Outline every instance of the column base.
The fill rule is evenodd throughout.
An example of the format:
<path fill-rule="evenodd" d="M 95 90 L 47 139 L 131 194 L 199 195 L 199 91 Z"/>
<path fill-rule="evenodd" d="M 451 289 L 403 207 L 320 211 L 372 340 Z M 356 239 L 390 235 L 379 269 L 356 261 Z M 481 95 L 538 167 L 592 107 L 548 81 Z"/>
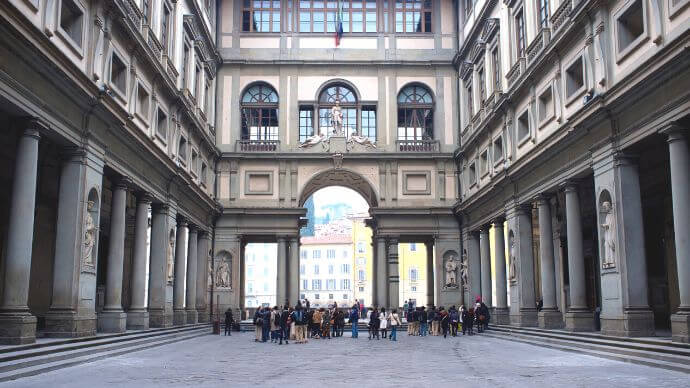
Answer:
<path fill-rule="evenodd" d="M 570 310 L 565 315 L 565 326 L 566 330 L 577 332 L 580 331 L 594 331 L 594 316 L 592 312 L 587 310 Z"/>
<path fill-rule="evenodd" d="M 186 310 L 186 323 L 189 324 L 196 324 L 198 319 L 198 315 L 196 310 Z"/>
<path fill-rule="evenodd" d="M 182 325 L 186 324 L 186 311 L 184 310 L 174 310 L 173 313 L 173 325 L 176 326 Z"/>
<path fill-rule="evenodd" d="M 605 335 L 631 337 L 648 337 L 654 335 L 654 318 L 652 310 L 641 310 L 637 311 L 630 311 L 624 312 L 622 317 L 611 317 L 601 316 L 601 333 Z"/>
<path fill-rule="evenodd" d="M 144 310 L 131 310 L 127 312 L 126 328 L 130 330 L 146 330 L 150 328 L 149 319 L 149 315 L 148 311 Z"/>
<path fill-rule="evenodd" d="M 98 331 L 106 333 L 122 333 L 126 331 L 127 315 L 124 311 L 107 311 L 107 310 L 98 314 Z"/>
<path fill-rule="evenodd" d="M 35 343 L 36 339 L 35 335 L 37 318 L 34 316 L 27 312 L 18 313 L 12 312 L 2 312 L 0 315 L 0 344 L 7 345 L 18 345 Z"/>
<path fill-rule="evenodd" d="M 514 315 L 510 316 L 510 321 L 512 325 L 520 327 L 535 327 L 538 325 L 537 310 L 534 308 L 521 308 L 518 315 Z"/>
<path fill-rule="evenodd" d="M 89 316 L 78 316 L 76 312 L 70 311 L 50 311 L 46 314 L 45 321 L 45 330 L 41 331 L 44 337 L 64 337 L 71 338 L 95 336 L 97 331 L 97 319 L 95 315 Z"/>
<path fill-rule="evenodd" d="M 165 328 L 173 326 L 173 317 L 171 313 L 166 313 L 165 310 L 153 310 L 149 309 L 149 328 Z"/>
<path fill-rule="evenodd" d="M 671 315 L 671 322 L 672 340 L 675 342 L 690 343 L 690 311 L 685 310 L 683 311 L 679 311 Z"/>
<path fill-rule="evenodd" d="M 197 322 L 200 323 L 204 323 L 209 322 L 209 317 L 207 312 L 205 308 L 203 309 L 197 308 Z"/>
<path fill-rule="evenodd" d="M 494 307 L 490 318 L 490 322 L 499 325 L 509 325 L 510 323 L 509 308 L 502 308 Z"/>
<path fill-rule="evenodd" d="M 538 313 L 538 324 L 539 328 L 544 329 L 560 329 L 564 327 L 563 316 L 561 312 L 557 310 L 543 310 Z"/>

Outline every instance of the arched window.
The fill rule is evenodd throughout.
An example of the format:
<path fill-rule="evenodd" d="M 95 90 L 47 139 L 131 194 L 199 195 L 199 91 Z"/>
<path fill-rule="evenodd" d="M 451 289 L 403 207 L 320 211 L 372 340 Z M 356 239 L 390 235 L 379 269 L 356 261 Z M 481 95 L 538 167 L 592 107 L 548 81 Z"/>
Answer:
<path fill-rule="evenodd" d="M 352 90 L 346 86 L 338 84 L 327 87 L 322 91 L 318 101 L 319 123 L 319 130 L 322 135 L 330 136 L 334 129 L 331 119 L 331 108 L 335 106 L 337 101 L 341 107 L 343 116 L 343 130 L 346 136 L 357 133 L 357 113 L 358 109 L 356 96 Z"/>
<path fill-rule="evenodd" d="M 433 99 L 429 91 L 426 87 L 419 85 L 408 85 L 399 92 L 398 99 L 398 140 L 403 140 L 407 141 L 414 140 L 422 140 L 433 139 Z"/>
<path fill-rule="evenodd" d="M 278 96 L 275 90 L 271 86 L 262 83 L 253 85 L 243 93 L 241 102 L 242 124 L 242 140 L 278 140 Z"/>

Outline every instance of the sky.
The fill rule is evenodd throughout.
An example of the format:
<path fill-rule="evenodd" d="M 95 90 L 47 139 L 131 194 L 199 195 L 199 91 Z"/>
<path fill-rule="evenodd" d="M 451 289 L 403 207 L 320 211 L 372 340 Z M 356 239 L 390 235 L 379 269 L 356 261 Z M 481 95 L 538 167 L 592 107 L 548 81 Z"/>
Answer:
<path fill-rule="evenodd" d="M 369 206 L 362 196 L 355 191 L 351 189 L 339 186 L 329 186 L 314 193 L 315 212 L 317 213 L 317 217 L 322 215 L 319 213 L 322 207 L 335 204 L 347 204 L 357 213 L 368 212 Z"/>

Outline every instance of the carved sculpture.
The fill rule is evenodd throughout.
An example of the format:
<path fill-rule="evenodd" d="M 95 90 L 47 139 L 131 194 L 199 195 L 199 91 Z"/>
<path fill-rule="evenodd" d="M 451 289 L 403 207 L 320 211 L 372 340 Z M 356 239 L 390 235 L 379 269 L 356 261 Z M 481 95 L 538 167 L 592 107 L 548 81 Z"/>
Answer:
<path fill-rule="evenodd" d="M 207 274 L 208 272 L 207 283 L 207 288 L 211 288 L 213 284 L 213 278 L 214 278 L 213 274 L 213 270 L 211 261 L 207 259 L 207 263 L 208 269 Z"/>
<path fill-rule="evenodd" d="M 231 288 L 231 278 L 230 267 L 226 259 L 222 259 L 220 262 L 216 272 L 216 288 Z"/>
<path fill-rule="evenodd" d="M 457 281 L 457 268 L 458 266 L 454 255 L 450 255 L 446 261 L 444 268 L 445 270 L 445 285 L 449 288 L 453 288 L 458 286 Z"/>
<path fill-rule="evenodd" d="M 517 282 L 517 259 L 516 254 L 515 239 L 511 236 L 510 240 L 509 261 L 509 278 L 511 282 Z"/>
<path fill-rule="evenodd" d="M 86 218 L 84 228 L 84 239 L 82 256 L 84 265 L 94 267 L 93 256 L 93 248 L 95 244 L 96 234 L 96 229 L 93 218 L 91 214 L 93 210 L 94 205 L 94 201 L 87 201 L 87 207 Z"/>
<path fill-rule="evenodd" d="M 320 135 L 321 134 L 314 134 L 313 136 L 307 137 L 307 138 L 304 142 L 299 145 L 299 148 L 308 148 L 316 145 L 320 143 L 324 140 L 325 137 Z"/>
<path fill-rule="evenodd" d="M 460 267 L 461 279 L 462 283 L 465 290 L 469 290 L 468 262 L 467 250 L 463 250 L 462 260 L 460 264 L 462 266 Z"/>
<path fill-rule="evenodd" d="M 608 201 L 604 201 L 601 206 L 601 210 L 604 216 L 604 223 L 601 225 L 603 230 L 604 244 L 602 266 L 604 268 L 614 268 L 616 264 L 615 256 L 616 252 L 616 245 L 615 241 L 616 235 L 616 224 L 615 215 L 611 203 Z"/>
<path fill-rule="evenodd" d="M 342 109 L 339 104 L 339 100 L 335 100 L 335 104 L 331 109 L 331 121 L 333 125 L 333 136 L 344 136 L 343 127 L 343 118 Z"/>
<path fill-rule="evenodd" d="M 167 254 L 167 280 L 168 282 L 172 282 L 174 278 L 173 268 L 174 258 L 174 251 L 175 239 L 172 233 L 169 240 L 169 244 Z"/>
<path fill-rule="evenodd" d="M 348 142 L 351 146 L 355 143 L 368 147 L 377 148 L 375 144 L 367 137 L 354 134 L 349 137 Z"/>

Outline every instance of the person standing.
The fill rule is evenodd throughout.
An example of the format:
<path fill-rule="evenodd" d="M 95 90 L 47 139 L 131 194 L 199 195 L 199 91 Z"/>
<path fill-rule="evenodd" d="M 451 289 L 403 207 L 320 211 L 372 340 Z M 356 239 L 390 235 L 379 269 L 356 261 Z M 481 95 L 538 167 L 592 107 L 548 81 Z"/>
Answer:
<path fill-rule="evenodd" d="M 389 337 L 390 341 L 397 341 L 397 330 L 398 326 L 402 324 L 401 320 L 397 312 L 397 309 L 393 309 L 392 313 L 390 314 L 391 328 L 391 333 Z"/>
<path fill-rule="evenodd" d="M 259 307 L 255 312 L 253 318 L 253 323 L 255 327 L 255 342 L 260 342 L 262 339 L 262 330 L 263 325 L 262 318 L 262 307 Z"/>
<path fill-rule="evenodd" d="M 388 315 L 387 317 L 386 311 L 384 307 L 382 307 L 380 312 L 379 315 L 379 326 L 381 333 L 381 337 L 385 339 L 386 337 L 387 339 L 388 319 Z"/>
<path fill-rule="evenodd" d="M 458 323 L 459 325 L 460 318 L 459 314 L 455 306 L 453 305 L 450 310 L 449 312 L 450 320 L 450 330 L 451 336 L 456 337 L 457 335 Z"/>
<path fill-rule="evenodd" d="M 279 334 L 280 340 L 279 345 L 282 345 L 284 339 L 285 344 L 289 344 L 290 328 L 290 313 L 289 309 L 287 305 L 285 305 L 282 311 L 279 316 L 279 325 L 280 329 Z"/>
<path fill-rule="evenodd" d="M 225 336 L 231 335 L 232 326 L 234 322 L 234 320 L 231 308 L 228 308 L 225 313 L 225 333 L 224 331 Z"/>
<path fill-rule="evenodd" d="M 422 336 L 426 336 L 426 327 L 428 316 L 426 309 L 422 306 L 420 309 L 418 317 L 419 335 Z"/>
<path fill-rule="evenodd" d="M 359 309 L 359 303 L 356 304 L 358 305 L 353 306 L 350 313 L 349 317 L 349 321 L 351 325 L 351 338 L 358 338 L 358 331 Z"/>
<path fill-rule="evenodd" d="M 440 314 L 441 318 L 440 324 L 442 331 L 444 339 L 448 337 L 447 336 L 449 328 L 449 315 L 447 311 L 442 307 L 440 308 L 441 312 Z"/>
<path fill-rule="evenodd" d="M 280 338 L 281 329 L 280 324 L 280 318 L 281 312 L 278 308 L 278 306 L 274 306 L 271 312 L 270 318 L 271 320 L 270 331 L 271 329 L 271 342 L 277 343 Z"/>
<path fill-rule="evenodd" d="M 379 336 L 379 324 L 380 326 L 379 318 L 379 314 L 378 310 L 375 306 L 371 311 L 370 315 L 369 324 L 369 341 L 373 338 L 380 339 Z"/>
<path fill-rule="evenodd" d="M 261 314 L 262 326 L 262 337 L 261 342 L 267 342 L 269 337 L 270 330 L 271 324 L 271 318 L 272 312 L 270 307 L 266 307 Z"/>
<path fill-rule="evenodd" d="M 326 309 L 322 308 L 322 315 L 321 334 L 322 338 L 326 338 L 331 339 L 331 313 L 329 309 Z"/>
<path fill-rule="evenodd" d="M 427 330 L 429 335 L 434 335 L 433 327 L 433 323 L 436 315 L 437 313 L 434 306 L 430 306 L 430 307 L 427 313 Z"/>

